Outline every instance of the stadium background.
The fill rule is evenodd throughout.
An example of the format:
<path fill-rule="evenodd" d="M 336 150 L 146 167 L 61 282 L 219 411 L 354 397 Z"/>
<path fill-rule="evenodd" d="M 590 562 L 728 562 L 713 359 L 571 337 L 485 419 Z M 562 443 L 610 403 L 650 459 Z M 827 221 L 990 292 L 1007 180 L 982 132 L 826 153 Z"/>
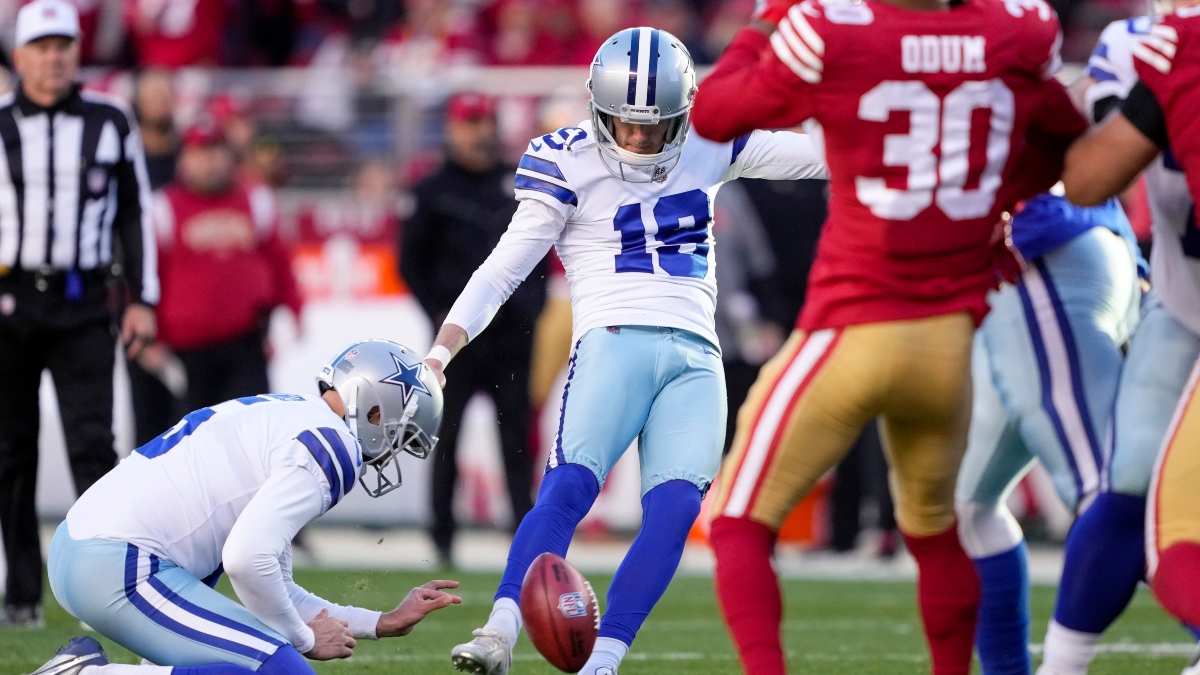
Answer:
<path fill-rule="evenodd" d="M 132 99 L 137 75 L 163 68 L 174 82 L 174 125 L 180 130 L 207 113 L 241 129 L 246 170 L 276 190 L 281 206 L 281 227 L 305 303 L 299 327 L 286 311 L 277 311 L 271 325 L 271 384 L 274 391 L 309 393 L 313 375 L 329 355 L 351 340 L 384 336 L 423 351 L 433 339 L 430 324 L 398 275 L 397 240 L 412 203 L 409 188 L 441 161 L 445 103 L 454 92 L 475 91 L 498 96 L 498 121 L 506 160 L 515 162 L 530 138 L 584 120 L 586 65 L 603 37 L 630 25 L 656 25 L 683 38 L 703 71 L 751 14 L 751 0 L 72 0 L 80 9 L 85 33 L 83 75 L 88 87 Z M 377 502 L 357 491 L 319 524 L 303 563 L 312 568 L 430 568 L 432 555 L 421 529 L 428 519 L 430 463 L 404 457 L 404 488 Z M 459 458 L 460 482 L 455 511 L 476 530 L 460 544 L 459 567 L 494 572 L 504 560 L 509 515 L 493 407 L 480 396 L 468 410 Z M 630 453 L 619 465 L 583 529 L 589 535 L 571 556 L 585 570 L 602 576 L 613 569 L 640 520 L 636 458 Z M 820 495 L 803 507 L 793 549 L 780 557 L 780 570 L 790 578 L 898 580 L 912 578 L 913 567 L 906 557 L 880 563 L 869 555 L 829 556 L 811 552 L 822 545 L 824 513 Z M 42 419 L 38 506 L 47 527 L 59 521 L 74 500 L 51 381 L 46 374 L 41 391 Z M 1015 498 L 1014 510 L 1021 515 L 1035 502 L 1044 544 L 1033 552 L 1033 578 L 1043 584 L 1056 582 L 1061 558 L 1055 543 L 1064 536 L 1071 519 L 1050 493 L 1046 477 L 1035 473 Z M 1101 29 L 1110 21 L 1144 12 L 1141 0 L 1070 0 L 1054 3 L 1066 25 L 1064 56 L 1076 65 L 1084 62 Z M 1115 637 L 1134 647 L 1114 650 L 1113 667 L 1152 652 L 1173 664 L 1190 651 L 1146 596 L 1134 610 L 1142 624 Z M 133 424 L 125 369 L 117 364 L 114 432 L 122 457 L 133 449 Z M 552 391 L 538 421 L 542 449 L 557 427 L 559 394 Z M 683 573 L 704 576 L 712 567 L 700 535 L 684 560 Z M 22 0 L 0 0 L 0 45 L 10 54 L 13 20 Z M 913 607 L 888 623 L 913 630 L 908 665 L 922 662 Z M 1146 231 L 1145 210 L 1135 191 L 1129 204 L 1130 217 Z M 1042 588 L 1034 630 L 1043 631 L 1051 596 Z M 12 86 L 11 74 L 0 72 L 0 93 Z M 909 587 L 898 586 L 884 593 L 909 598 Z M 1066 79 L 1079 77 L 1078 65 L 1067 68 Z M 866 623 L 850 631 L 873 632 Z M 836 596 L 837 586 L 819 587 Z"/>

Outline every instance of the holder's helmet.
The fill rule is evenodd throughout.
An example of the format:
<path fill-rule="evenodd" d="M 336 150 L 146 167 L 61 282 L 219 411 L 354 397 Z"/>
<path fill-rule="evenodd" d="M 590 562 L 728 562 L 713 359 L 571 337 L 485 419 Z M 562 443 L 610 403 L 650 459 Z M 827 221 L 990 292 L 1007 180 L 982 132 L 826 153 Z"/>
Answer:
<path fill-rule="evenodd" d="M 378 497 L 399 487 L 402 480 L 397 457 L 401 451 L 425 460 L 436 445 L 443 409 L 442 391 L 434 375 L 414 352 L 396 343 L 384 340 L 369 340 L 351 344 L 323 367 L 316 379 L 321 394 L 333 390 L 339 395 L 345 408 L 347 423 L 360 444 L 364 461 L 360 482 L 371 497 Z M 368 467 L 374 469 L 374 488 L 366 480 Z M 394 482 L 384 471 L 394 466 Z"/>
<path fill-rule="evenodd" d="M 690 112 L 697 89 L 697 79 L 692 57 L 682 43 L 667 31 L 647 27 L 624 29 L 605 41 L 592 62 L 587 86 L 590 93 L 589 107 L 603 163 L 614 176 L 630 182 L 648 182 L 660 180 L 678 163 L 681 150 L 688 133 Z M 634 124 L 656 124 L 663 120 L 671 120 L 662 151 L 647 156 L 621 149 L 614 138 L 613 118 Z"/>

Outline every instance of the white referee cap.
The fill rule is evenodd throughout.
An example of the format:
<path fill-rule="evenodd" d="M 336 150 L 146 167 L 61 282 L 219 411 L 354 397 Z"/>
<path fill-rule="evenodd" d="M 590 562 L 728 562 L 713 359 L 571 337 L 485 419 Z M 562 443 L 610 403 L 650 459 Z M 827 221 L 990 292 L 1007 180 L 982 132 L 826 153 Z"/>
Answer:
<path fill-rule="evenodd" d="M 77 39 L 80 35 L 80 28 L 77 10 L 73 5 L 62 0 L 37 0 L 21 8 L 18 13 L 16 24 L 16 46 L 20 47 L 38 39 L 49 36 L 63 36 Z"/>

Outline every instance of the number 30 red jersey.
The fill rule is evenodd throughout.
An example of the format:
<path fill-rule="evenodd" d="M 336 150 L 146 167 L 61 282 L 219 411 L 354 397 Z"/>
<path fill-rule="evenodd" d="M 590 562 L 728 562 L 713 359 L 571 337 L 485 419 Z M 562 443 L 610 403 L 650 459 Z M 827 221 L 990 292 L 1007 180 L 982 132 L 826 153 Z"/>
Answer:
<path fill-rule="evenodd" d="M 1001 212 L 1017 201 L 1050 187 L 1058 178 L 1065 146 L 1087 126 L 1053 75 L 1059 67 L 1060 26 L 1051 8 L 1041 0 L 974 0 L 940 11 L 911 11 L 875 1 L 808 0 L 792 7 L 770 39 L 752 28 L 741 31 L 700 88 L 691 119 L 698 134 L 717 141 L 732 138 L 756 128 L 789 127 L 814 118 L 823 128 L 831 185 L 829 216 L 819 245 L 798 327 L 807 330 L 969 311 L 980 321 L 986 312 L 986 292 L 994 282 L 992 241 Z"/>

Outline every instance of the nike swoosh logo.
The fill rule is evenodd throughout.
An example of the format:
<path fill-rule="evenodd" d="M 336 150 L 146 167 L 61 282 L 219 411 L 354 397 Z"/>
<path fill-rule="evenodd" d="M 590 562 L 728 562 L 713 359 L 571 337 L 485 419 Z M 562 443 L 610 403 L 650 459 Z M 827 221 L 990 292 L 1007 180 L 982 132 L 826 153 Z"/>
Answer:
<path fill-rule="evenodd" d="M 531 141 L 530 145 L 532 146 L 535 151 L 539 151 L 542 149 L 542 145 L 538 143 L 535 141 Z"/>

